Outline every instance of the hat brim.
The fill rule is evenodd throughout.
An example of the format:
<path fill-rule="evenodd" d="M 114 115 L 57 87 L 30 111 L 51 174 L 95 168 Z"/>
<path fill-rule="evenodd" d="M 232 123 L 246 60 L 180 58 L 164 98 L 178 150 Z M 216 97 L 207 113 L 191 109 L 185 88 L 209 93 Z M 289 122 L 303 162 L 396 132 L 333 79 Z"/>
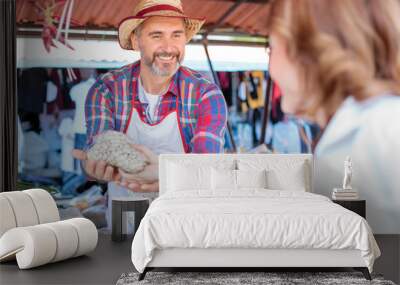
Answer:
<path fill-rule="evenodd" d="M 180 18 L 184 19 L 187 40 L 187 44 L 192 38 L 201 28 L 205 21 L 205 19 L 201 18 L 191 18 L 185 15 L 163 14 L 159 15 L 154 15 L 143 17 L 132 16 L 124 19 L 121 21 L 118 27 L 118 40 L 121 48 L 128 50 L 134 50 L 131 44 L 131 33 L 142 23 L 149 18 L 153 16 L 169 17 L 174 18 Z"/>

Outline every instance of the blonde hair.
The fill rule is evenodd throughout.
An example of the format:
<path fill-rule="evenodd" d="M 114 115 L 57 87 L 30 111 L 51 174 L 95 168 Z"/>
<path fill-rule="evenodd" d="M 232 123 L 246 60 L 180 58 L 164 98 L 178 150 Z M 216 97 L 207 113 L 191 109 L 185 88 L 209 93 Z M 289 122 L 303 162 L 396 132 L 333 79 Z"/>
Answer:
<path fill-rule="evenodd" d="M 387 93 L 400 95 L 400 2 L 396 0 L 274 0 L 271 4 L 270 16 L 268 22 L 269 31 L 276 34 L 284 39 L 289 57 L 295 62 L 303 83 L 307 102 L 299 112 L 315 118 L 317 112 L 322 110 L 327 118 L 331 117 L 345 98 L 350 95 L 354 96 L 356 100 L 363 100 L 370 97 Z"/>

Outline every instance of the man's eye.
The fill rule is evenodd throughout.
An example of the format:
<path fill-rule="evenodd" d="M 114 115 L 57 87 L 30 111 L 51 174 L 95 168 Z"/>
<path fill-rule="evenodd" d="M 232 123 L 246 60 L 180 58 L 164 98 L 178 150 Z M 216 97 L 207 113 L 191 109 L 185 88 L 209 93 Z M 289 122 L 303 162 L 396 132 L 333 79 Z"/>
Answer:
<path fill-rule="evenodd" d="M 153 35 L 152 38 L 155 39 L 159 39 L 161 37 L 158 35 Z"/>

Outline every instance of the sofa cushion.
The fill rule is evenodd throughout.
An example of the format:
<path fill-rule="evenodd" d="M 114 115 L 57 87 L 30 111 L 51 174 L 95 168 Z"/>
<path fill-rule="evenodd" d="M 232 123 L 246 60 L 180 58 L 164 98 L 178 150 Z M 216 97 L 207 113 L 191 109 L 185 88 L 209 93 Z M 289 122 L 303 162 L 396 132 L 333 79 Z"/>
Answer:
<path fill-rule="evenodd" d="M 20 269 L 27 269 L 85 254 L 91 251 L 96 247 L 98 239 L 98 235 L 96 227 L 90 220 L 82 218 L 75 218 L 73 219 L 25 227 L 20 227 L 14 228 L 6 232 L 0 239 L 0 261 L 12 259 L 16 257 L 18 265 Z"/>

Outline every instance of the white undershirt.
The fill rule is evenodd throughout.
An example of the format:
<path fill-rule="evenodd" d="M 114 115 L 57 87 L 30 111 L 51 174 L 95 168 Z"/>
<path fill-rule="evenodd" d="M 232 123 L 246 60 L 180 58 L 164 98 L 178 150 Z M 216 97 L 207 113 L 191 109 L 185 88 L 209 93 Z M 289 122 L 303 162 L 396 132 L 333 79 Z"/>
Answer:
<path fill-rule="evenodd" d="M 144 95 L 145 95 L 148 102 L 148 112 L 150 117 L 152 121 L 154 121 L 156 109 L 159 100 L 161 95 L 156 95 L 148 93 L 145 91 L 144 90 Z"/>
<path fill-rule="evenodd" d="M 156 113 L 156 109 L 160 100 L 162 95 L 158 95 L 149 93 L 145 90 L 141 83 L 141 80 L 139 80 L 139 93 L 142 93 L 144 96 L 148 104 L 146 111 L 146 112 L 152 121 L 154 122 Z"/>

